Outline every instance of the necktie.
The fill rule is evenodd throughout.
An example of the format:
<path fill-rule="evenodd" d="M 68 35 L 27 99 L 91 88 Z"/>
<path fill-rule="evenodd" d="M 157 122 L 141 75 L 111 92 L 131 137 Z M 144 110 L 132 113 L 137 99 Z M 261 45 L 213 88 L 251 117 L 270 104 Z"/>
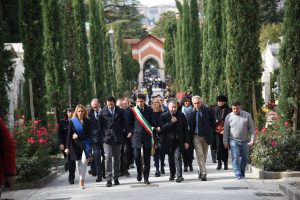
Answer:
<path fill-rule="evenodd" d="M 99 112 L 97 110 L 96 114 L 96 118 L 98 121 Z"/>

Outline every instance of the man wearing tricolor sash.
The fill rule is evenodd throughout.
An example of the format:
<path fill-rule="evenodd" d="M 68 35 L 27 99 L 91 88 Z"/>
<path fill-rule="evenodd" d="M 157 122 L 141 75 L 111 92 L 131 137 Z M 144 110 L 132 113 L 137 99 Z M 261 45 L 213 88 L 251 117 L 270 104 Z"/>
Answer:
<path fill-rule="evenodd" d="M 149 180 L 150 166 L 151 148 L 153 144 L 153 134 L 152 130 L 153 124 L 153 111 L 151 107 L 145 105 L 145 97 L 142 93 L 137 96 L 136 106 L 131 108 L 129 115 L 129 132 L 128 136 L 132 141 L 132 146 L 134 150 L 134 158 L 137 168 L 137 180 L 140 181 L 142 180 L 142 170 L 143 168 L 144 184 L 150 184 Z M 143 148 L 143 158 L 144 168 L 142 164 L 141 148 Z"/>

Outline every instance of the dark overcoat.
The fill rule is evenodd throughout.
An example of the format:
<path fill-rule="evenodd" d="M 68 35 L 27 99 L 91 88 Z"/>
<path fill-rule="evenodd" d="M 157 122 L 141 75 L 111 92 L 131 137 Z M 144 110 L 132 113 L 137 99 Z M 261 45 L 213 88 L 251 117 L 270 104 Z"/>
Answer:
<path fill-rule="evenodd" d="M 146 149 L 150 149 L 152 144 L 152 139 L 150 135 L 150 134 L 147 133 L 146 129 L 144 129 L 135 116 L 132 110 L 130 110 L 129 115 L 129 132 L 132 133 L 132 138 L 131 140 L 133 149 L 134 148 L 141 148 L 142 143 Z M 144 110 L 145 111 L 141 112 L 150 125 L 154 127 L 153 120 L 153 112 L 152 108 L 146 105 L 144 106 Z"/>
<path fill-rule="evenodd" d="M 122 144 L 124 141 L 124 131 L 126 127 L 126 123 L 123 112 L 119 107 L 115 106 L 114 115 L 112 115 L 107 107 L 103 108 L 100 113 L 100 119 L 99 117 L 100 123 L 100 128 L 102 131 L 104 136 L 103 138 L 103 142 L 107 144 Z"/>
<path fill-rule="evenodd" d="M 83 125 L 84 133 L 82 134 L 78 134 L 76 130 L 72 121 L 70 121 L 69 126 L 68 132 L 67 143 L 66 145 L 69 150 L 70 150 L 70 159 L 73 160 L 81 160 L 82 155 L 83 151 L 84 145 L 82 145 L 82 141 L 90 137 L 91 137 L 91 121 L 87 118 L 85 118 L 84 117 L 82 127 Z M 73 137 L 73 136 L 75 132 L 78 136 L 78 138 L 74 140 Z"/>
<path fill-rule="evenodd" d="M 170 151 L 172 147 L 172 142 L 174 138 L 175 134 L 178 135 L 179 143 L 181 149 L 183 150 L 184 148 L 184 143 L 186 143 L 190 144 L 191 142 L 191 136 L 189 132 L 188 134 L 188 129 L 187 120 L 184 114 L 178 111 L 174 116 L 178 119 L 177 120 L 174 124 L 171 121 L 172 116 L 169 110 L 166 112 L 162 113 L 161 117 L 160 117 L 162 133 L 163 135 L 163 147 L 162 147 L 166 153 L 170 152 Z"/>

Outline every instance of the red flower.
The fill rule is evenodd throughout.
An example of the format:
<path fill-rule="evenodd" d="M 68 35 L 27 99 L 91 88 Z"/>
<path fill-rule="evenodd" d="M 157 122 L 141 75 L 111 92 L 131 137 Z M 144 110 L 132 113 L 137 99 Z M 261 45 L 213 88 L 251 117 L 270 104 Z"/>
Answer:
<path fill-rule="evenodd" d="M 259 129 L 257 128 L 255 128 L 255 134 L 258 135 Z"/>
<path fill-rule="evenodd" d="M 42 136 L 42 134 L 40 130 L 37 131 L 37 136 L 40 137 Z"/>
<path fill-rule="evenodd" d="M 286 122 L 284 123 L 285 127 L 289 127 L 290 123 L 289 125 L 289 122 Z"/>
<path fill-rule="evenodd" d="M 39 124 L 39 120 L 35 120 L 33 123 L 33 125 L 38 125 Z"/>
<path fill-rule="evenodd" d="M 271 139 L 270 143 L 273 148 L 277 146 L 277 143 L 275 139 Z"/>
<path fill-rule="evenodd" d="M 267 127 L 266 129 L 265 127 L 261 129 L 262 134 L 263 133 L 266 133 L 267 129 Z"/>
<path fill-rule="evenodd" d="M 40 127 L 39 130 L 45 135 L 49 134 L 48 133 L 47 129 L 44 127 Z"/>
<path fill-rule="evenodd" d="M 42 138 L 40 138 L 39 141 L 40 144 L 46 144 L 46 140 L 45 140 Z"/>
<path fill-rule="evenodd" d="M 16 115 L 16 119 L 19 119 L 19 115 Z"/>
<path fill-rule="evenodd" d="M 34 144 L 34 138 L 32 137 L 28 138 L 27 137 L 27 142 L 31 144 Z"/>

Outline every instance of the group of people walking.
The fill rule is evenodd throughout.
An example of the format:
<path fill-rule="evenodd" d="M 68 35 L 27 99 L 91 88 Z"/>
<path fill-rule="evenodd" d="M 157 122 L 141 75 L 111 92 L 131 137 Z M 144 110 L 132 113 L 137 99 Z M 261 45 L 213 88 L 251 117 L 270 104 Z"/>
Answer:
<path fill-rule="evenodd" d="M 105 106 L 101 109 L 99 100 L 94 98 L 91 102 L 91 109 L 88 113 L 86 108 L 80 104 L 73 110 L 67 108 L 65 118 L 60 121 L 59 134 L 60 149 L 64 152 L 65 158 L 69 160 L 69 184 L 74 184 L 76 164 L 78 169 L 80 188 L 84 188 L 84 180 L 89 162 L 92 169 L 87 172 L 97 177 L 95 182 L 101 182 L 102 178 L 106 178 L 106 186 L 119 185 L 119 179 L 120 175 L 130 176 L 129 167 L 134 161 L 137 169 L 137 181 L 142 181 L 146 184 L 150 184 L 149 180 L 151 157 L 154 156 L 155 176 L 157 177 L 165 173 L 164 166 L 165 155 L 168 155 L 170 174 L 169 181 L 184 182 L 183 171 L 193 171 L 193 157 L 195 149 L 198 166 L 198 178 L 203 181 L 207 180 L 206 162 L 209 144 L 216 142 L 218 164 L 216 169 L 220 170 L 224 164 L 224 170 L 228 170 L 228 148 L 231 148 L 233 168 L 236 179 L 245 178 L 245 170 L 248 160 L 248 145 L 253 145 L 255 138 L 254 126 L 250 114 L 241 110 L 239 101 L 234 101 L 231 109 L 227 104 L 227 97 L 222 95 L 217 97 L 217 105 L 213 107 L 206 106 L 200 96 L 184 97 L 180 105 L 175 99 L 170 99 L 167 105 L 163 105 L 163 99 L 158 96 L 153 98 L 150 105 L 146 105 L 145 101 L 146 97 L 142 94 L 137 94 L 135 105 L 130 106 L 128 99 L 116 100 L 113 96 L 106 99 Z M 251 135 L 251 139 L 249 143 L 249 135 Z"/>

